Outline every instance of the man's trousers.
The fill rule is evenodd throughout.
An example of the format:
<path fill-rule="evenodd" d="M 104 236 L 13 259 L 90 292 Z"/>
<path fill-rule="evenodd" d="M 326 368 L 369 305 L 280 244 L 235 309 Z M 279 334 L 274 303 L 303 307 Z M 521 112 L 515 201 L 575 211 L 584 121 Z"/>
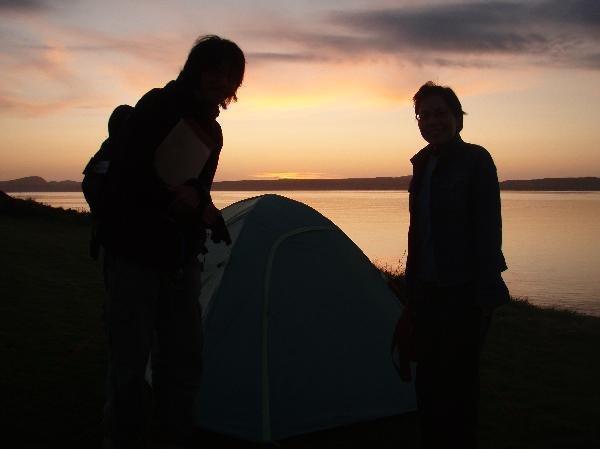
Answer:
<path fill-rule="evenodd" d="M 145 378 L 149 358 L 151 353 L 152 385 L 157 419 L 161 435 L 172 441 L 183 441 L 192 433 L 193 417 L 193 407 L 201 374 L 202 362 L 201 355 L 202 345 L 201 309 L 199 304 L 201 264 L 197 261 L 188 264 L 182 270 L 169 272 L 147 267 L 106 251 L 104 263 L 105 280 L 108 296 L 105 313 L 109 352 L 107 380 L 107 398 L 105 408 L 105 435 L 118 447 L 144 447 L 143 442 L 148 413 L 148 388 Z"/>

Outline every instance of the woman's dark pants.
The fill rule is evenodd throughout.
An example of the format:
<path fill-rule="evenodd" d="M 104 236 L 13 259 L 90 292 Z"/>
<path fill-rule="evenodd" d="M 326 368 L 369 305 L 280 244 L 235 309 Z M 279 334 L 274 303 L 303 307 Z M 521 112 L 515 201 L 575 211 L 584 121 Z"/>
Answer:
<path fill-rule="evenodd" d="M 422 442 L 424 448 L 431 449 L 453 448 L 458 449 L 471 449 L 477 447 L 477 413 L 479 394 L 479 364 L 480 352 L 489 321 L 489 316 L 484 316 L 481 308 L 473 306 L 473 294 L 470 285 L 446 287 L 441 287 L 429 284 L 419 284 L 415 297 L 416 312 L 417 366 L 416 386 Z"/>

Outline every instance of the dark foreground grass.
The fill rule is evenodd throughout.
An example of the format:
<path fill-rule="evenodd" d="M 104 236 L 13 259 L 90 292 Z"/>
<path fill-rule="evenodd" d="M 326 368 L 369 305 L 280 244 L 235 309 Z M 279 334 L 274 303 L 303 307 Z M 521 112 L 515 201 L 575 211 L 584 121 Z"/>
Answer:
<path fill-rule="evenodd" d="M 89 220 L 88 215 L 62 212 L 33 205 L 7 208 L 0 203 L 0 346 L 1 350 L 0 375 L 2 447 L 38 448 L 98 448 L 100 444 L 105 365 L 105 339 L 102 327 L 102 304 L 104 297 L 100 268 L 87 255 Z M 480 441 L 482 448 L 600 448 L 600 386 L 600 319 L 557 310 L 537 308 L 523 301 L 515 301 L 496 312 L 482 360 Z M 416 416 L 409 414 L 339 429 L 329 430 L 282 441 L 281 448 L 416 448 Z M 203 447 L 255 447 L 215 435 L 202 434 Z"/>

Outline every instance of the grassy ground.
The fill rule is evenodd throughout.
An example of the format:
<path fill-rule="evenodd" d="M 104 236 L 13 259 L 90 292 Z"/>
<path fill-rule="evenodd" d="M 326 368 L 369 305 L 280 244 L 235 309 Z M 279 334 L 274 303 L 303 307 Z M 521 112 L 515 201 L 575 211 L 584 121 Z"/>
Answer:
<path fill-rule="evenodd" d="M 0 344 L 2 359 L 0 366 L 1 419 L 4 441 L 16 441 L 11 447 L 68 448 L 97 448 L 101 439 L 101 417 L 105 363 L 105 340 L 102 327 L 103 289 L 99 267 L 87 255 L 89 216 L 55 211 L 29 204 L 7 208 L 0 202 Z M 561 311 L 537 308 L 523 301 L 515 301 L 496 312 L 482 360 L 482 394 L 480 439 L 482 448 L 600 448 L 600 388 L 597 383 L 600 378 L 600 319 Z M 283 448 L 382 448 L 415 447 L 415 414 L 304 436 L 283 442 Z M 213 447 L 232 442 L 206 435 L 211 441 L 203 447 Z"/>

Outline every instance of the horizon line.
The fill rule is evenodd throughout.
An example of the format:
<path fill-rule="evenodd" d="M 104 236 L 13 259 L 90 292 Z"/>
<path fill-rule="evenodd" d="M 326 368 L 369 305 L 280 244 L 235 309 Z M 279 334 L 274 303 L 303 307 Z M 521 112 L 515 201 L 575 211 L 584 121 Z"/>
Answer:
<path fill-rule="evenodd" d="M 231 182 L 277 182 L 282 181 L 286 182 L 291 181 L 299 181 L 303 182 L 310 181 L 333 181 L 379 179 L 398 179 L 412 177 L 412 173 L 407 175 L 393 176 L 379 176 L 363 177 L 359 176 L 351 177 L 321 178 L 278 178 L 268 179 L 262 178 L 256 179 L 216 180 L 212 183 Z M 570 179 L 600 178 L 600 175 L 596 176 L 592 175 L 582 175 L 580 176 L 559 176 L 532 178 L 508 179 L 499 179 L 499 182 L 514 181 L 525 181 Z M 71 179 L 63 179 L 59 180 L 51 179 L 47 179 L 42 176 L 36 175 L 30 175 L 12 179 L 0 180 L 0 183 L 20 181 L 34 178 L 38 178 L 46 182 L 67 182 L 80 183 L 83 181 L 78 181 Z"/>

